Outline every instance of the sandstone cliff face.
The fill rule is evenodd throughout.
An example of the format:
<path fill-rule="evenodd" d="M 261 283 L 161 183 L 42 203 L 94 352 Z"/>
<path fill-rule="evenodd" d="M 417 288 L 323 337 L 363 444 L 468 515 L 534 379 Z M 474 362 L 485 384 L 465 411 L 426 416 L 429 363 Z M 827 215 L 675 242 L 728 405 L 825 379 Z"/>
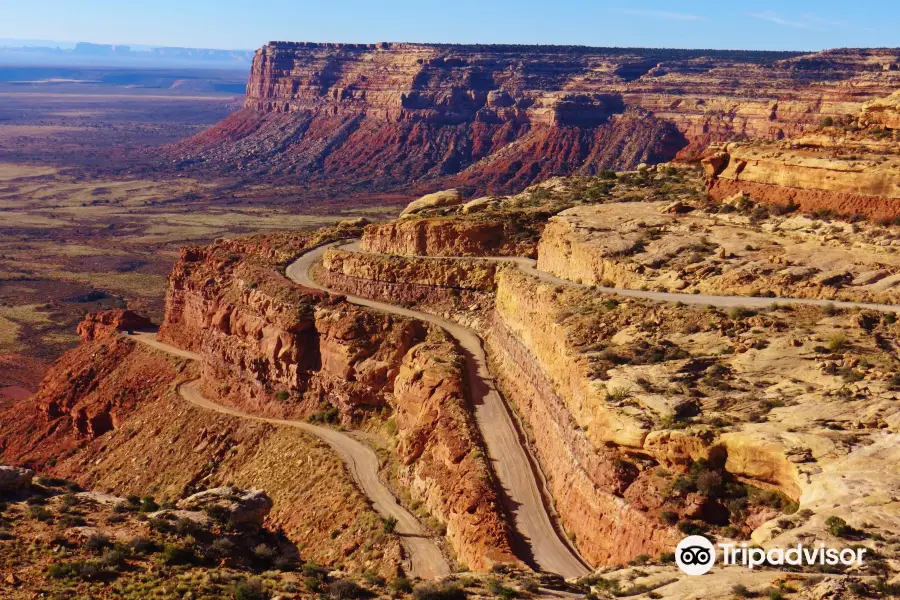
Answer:
<path fill-rule="evenodd" d="M 382 255 L 370 255 L 332 249 L 327 251 L 323 259 L 323 266 L 328 272 L 341 274 L 345 276 L 388 283 L 403 283 L 424 286 L 448 288 L 485 292 L 494 290 L 494 277 L 499 263 L 486 261 L 432 258 L 413 260 L 398 256 Z"/>
<path fill-rule="evenodd" d="M 771 205 L 793 205 L 806 212 L 828 212 L 888 221 L 900 215 L 900 159 L 895 141 L 900 127 L 900 96 L 895 93 L 888 97 L 876 99 L 837 119 L 826 119 L 817 131 L 794 136 L 778 144 L 766 143 L 742 143 L 719 145 L 710 148 L 703 161 L 707 174 L 707 187 L 710 195 L 718 201 L 737 194 L 748 194 L 756 201 Z"/>
<path fill-rule="evenodd" d="M 446 523 L 446 535 L 462 563 L 478 572 L 488 570 L 495 564 L 517 562 L 510 545 L 511 534 L 505 521 L 497 519 L 503 512 L 487 461 L 482 452 L 478 433 L 466 404 L 462 357 L 442 332 L 433 331 L 428 342 L 413 347 L 406 355 L 394 383 L 394 393 L 391 400 L 398 440 L 397 452 L 401 463 L 400 477 L 416 500 L 423 502 L 433 514 Z"/>
<path fill-rule="evenodd" d="M 806 212 L 823 210 L 845 215 L 860 215 L 874 219 L 890 219 L 900 214 L 900 159 L 897 155 L 883 152 L 853 154 L 855 144 L 850 139 L 844 144 L 839 140 L 823 140 L 806 137 L 795 140 L 793 144 L 803 144 L 799 149 L 733 144 L 729 144 L 706 161 L 709 178 L 708 191 L 713 198 L 721 200 L 740 193 L 748 194 L 757 201 L 772 205 L 785 205 L 790 201 Z M 834 151 L 844 146 L 844 150 Z"/>
<path fill-rule="evenodd" d="M 367 226 L 362 235 L 362 249 L 368 252 L 414 256 L 508 256 L 531 255 L 537 236 L 534 221 L 511 217 L 492 216 L 481 219 L 463 219 L 448 217 L 433 217 L 405 219 Z"/>
<path fill-rule="evenodd" d="M 203 248 L 187 248 L 170 278 L 166 317 L 159 335 L 200 354 L 203 394 L 255 414 L 295 418 L 313 417 L 359 423 L 372 415 L 372 410 L 390 407 L 394 414 L 401 482 L 412 500 L 421 503 L 446 526 L 448 540 L 461 561 L 476 570 L 487 570 L 493 563 L 514 561 L 506 521 L 494 489 L 490 467 L 479 455 L 480 443 L 468 412 L 457 350 L 440 333 L 417 321 L 369 311 L 292 284 L 275 268 L 291 252 L 300 253 L 303 243 L 252 238 L 241 242 L 239 259 L 232 241 Z M 493 269 L 469 278 L 474 288 L 490 279 Z M 333 264 L 340 265 L 345 253 L 329 251 Z M 329 240 L 321 233 L 306 240 L 309 245 Z"/>
<path fill-rule="evenodd" d="M 329 404 L 339 408 L 344 419 L 358 417 L 358 409 L 382 406 L 400 360 L 410 347 L 424 338 L 424 329 L 414 321 L 392 318 L 361 310 L 343 303 L 336 304 L 320 294 L 294 286 L 276 271 L 251 259 L 239 260 L 224 247 L 186 249 L 171 275 L 166 314 L 159 336 L 202 355 L 204 387 L 212 396 L 239 403 L 246 409 L 276 416 L 307 416 Z"/>
<path fill-rule="evenodd" d="M 301 178 L 310 186 L 328 193 L 388 189 L 423 180 L 421 187 L 439 189 L 455 183 L 478 191 L 507 192 L 551 176 L 630 167 L 669 160 L 680 152 L 683 157 L 698 157 L 710 141 L 747 138 L 782 139 L 830 116 L 855 113 L 865 101 L 890 94 L 900 79 L 898 71 L 884 68 L 900 60 L 894 50 L 836 50 L 817 54 L 509 46 L 459 46 L 416 44 L 315 44 L 272 42 L 259 50 L 254 60 L 244 109 L 214 128 L 174 148 L 184 167 L 201 164 Z"/>
<path fill-rule="evenodd" d="M 669 550 L 677 541 L 677 534 L 638 504 L 623 499 L 624 493 L 633 483 L 636 475 L 622 460 L 622 454 L 614 447 L 641 449 L 648 432 L 639 413 L 612 409 L 605 400 L 605 387 L 587 375 L 591 367 L 573 352 L 563 331 L 556 322 L 561 310 L 553 301 L 553 287 L 535 286 L 533 281 L 509 267 L 498 270 L 494 278 L 497 311 L 492 297 L 482 297 L 478 303 L 460 295 L 457 289 L 442 284 L 455 272 L 449 261 L 431 258 L 383 257 L 358 253 L 351 261 L 326 259 L 326 267 L 318 276 L 331 287 L 395 303 L 415 299 L 417 308 L 449 315 L 463 322 L 472 322 L 486 332 L 494 370 L 509 399 L 524 418 L 542 469 L 548 475 L 549 490 L 563 524 L 585 558 L 595 564 L 617 564 L 643 554 L 655 555 Z M 416 280 L 398 281 L 403 273 L 415 275 L 430 267 L 431 276 L 425 284 Z M 386 263 L 397 270 L 377 280 L 366 277 L 382 274 Z M 683 463 L 689 454 L 676 452 L 670 464 Z M 697 457 L 708 456 L 708 447 L 696 450 Z M 654 492 L 643 495 L 645 503 Z"/>

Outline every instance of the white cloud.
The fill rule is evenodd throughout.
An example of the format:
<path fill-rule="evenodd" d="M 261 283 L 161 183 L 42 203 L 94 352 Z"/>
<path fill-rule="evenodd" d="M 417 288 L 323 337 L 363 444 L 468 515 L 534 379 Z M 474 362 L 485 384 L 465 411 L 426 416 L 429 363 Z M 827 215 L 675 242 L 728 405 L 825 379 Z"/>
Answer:
<path fill-rule="evenodd" d="M 811 14 L 803 14 L 798 18 L 786 18 L 773 11 L 762 11 L 764 12 L 750 13 L 749 16 L 774 23 L 781 26 L 803 29 L 821 30 L 844 25 L 844 23 L 819 17 Z"/>
<path fill-rule="evenodd" d="M 697 21 L 704 20 L 707 18 L 702 16 L 693 14 L 649 9 L 613 9 L 614 12 L 636 16 L 640 16 L 673 21 Z"/>

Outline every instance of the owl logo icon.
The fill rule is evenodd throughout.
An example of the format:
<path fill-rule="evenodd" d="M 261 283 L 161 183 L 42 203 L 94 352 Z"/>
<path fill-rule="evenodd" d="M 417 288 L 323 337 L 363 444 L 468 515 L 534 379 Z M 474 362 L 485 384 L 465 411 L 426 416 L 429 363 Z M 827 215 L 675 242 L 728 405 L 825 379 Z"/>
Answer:
<path fill-rule="evenodd" d="M 716 560 L 716 552 L 712 543 L 706 537 L 694 535 L 686 538 L 679 543 L 676 549 L 675 555 L 676 563 L 685 574 L 695 576 L 706 574 L 710 571 Z"/>

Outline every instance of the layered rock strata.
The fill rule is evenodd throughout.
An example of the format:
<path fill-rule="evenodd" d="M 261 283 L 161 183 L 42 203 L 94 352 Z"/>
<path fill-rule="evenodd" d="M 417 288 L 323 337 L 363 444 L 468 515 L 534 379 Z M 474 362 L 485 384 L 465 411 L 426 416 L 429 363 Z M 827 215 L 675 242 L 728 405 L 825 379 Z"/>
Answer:
<path fill-rule="evenodd" d="M 292 284 L 276 269 L 284 256 L 263 238 L 258 249 L 244 240 L 238 261 L 233 242 L 186 250 L 171 276 L 166 315 L 159 336 L 201 355 L 203 393 L 254 414 L 283 417 L 340 420 L 347 424 L 363 422 L 385 407 L 391 409 L 396 428 L 401 478 L 413 501 L 424 504 L 432 515 L 445 525 L 448 539 L 459 560 L 475 570 L 488 570 L 493 563 L 514 561 L 506 521 L 495 491 L 490 466 L 479 457 L 481 444 L 469 412 L 457 349 L 440 332 L 420 322 L 370 311 Z M 310 247 L 328 239 L 321 233 L 308 240 Z M 490 275 L 470 277 L 475 288 Z M 335 237 L 346 234 L 338 228 Z"/>
<path fill-rule="evenodd" d="M 855 113 L 867 101 L 891 94 L 900 79 L 897 50 L 836 50 L 812 54 L 793 53 L 509 46 L 465 46 L 391 43 L 372 45 L 271 42 L 256 52 L 243 109 L 216 126 L 171 150 L 181 168 L 205 165 L 236 171 L 293 177 L 326 194 L 383 190 L 418 183 L 420 188 L 440 189 L 451 184 L 478 191 L 509 192 L 554 175 L 585 174 L 701 155 L 709 142 L 739 139 L 783 139 L 831 117 Z"/>

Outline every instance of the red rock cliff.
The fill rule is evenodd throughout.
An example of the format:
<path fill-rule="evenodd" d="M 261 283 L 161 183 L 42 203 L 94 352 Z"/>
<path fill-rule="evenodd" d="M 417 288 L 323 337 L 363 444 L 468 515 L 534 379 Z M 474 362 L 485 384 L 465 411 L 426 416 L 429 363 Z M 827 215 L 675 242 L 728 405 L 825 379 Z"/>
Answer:
<path fill-rule="evenodd" d="M 511 191 L 548 176 L 636 166 L 640 162 L 666 161 L 676 155 L 697 156 L 710 141 L 752 138 L 780 139 L 826 117 L 855 112 L 866 100 L 888 95 L 900 80 L 897 50 L 836 50 L 816 54 L 530 46 L 461 46 L 414 44 L 355 45 L 273 42 L 258 50 L 254 61 L 244 108 L 219 125 L 174 148 L 182 168 L 201 163 L 245 172 L 295 177 L 314 188 L 331 192 L 385 190 L 424 180 L 420 187 L 457 184 L 481 191 Z"/>

